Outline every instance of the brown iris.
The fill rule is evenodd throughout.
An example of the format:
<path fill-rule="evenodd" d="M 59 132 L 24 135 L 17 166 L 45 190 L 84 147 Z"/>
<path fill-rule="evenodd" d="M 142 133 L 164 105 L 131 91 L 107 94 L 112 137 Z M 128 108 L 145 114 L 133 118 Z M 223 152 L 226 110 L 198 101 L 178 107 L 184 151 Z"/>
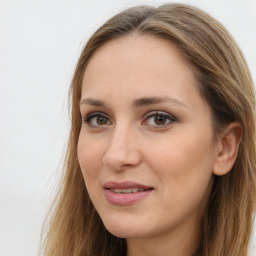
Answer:
<path fill-rule="evenodd" d="M 97 116 L 97 124 L 100 125 L 106 125 L 108 121 L 108 119 L 107 118 L 103 116 L 99 116 L 98 118 Z"/>
<path fill-rule="evenodd" d="M 160 125 L 164 125 L 166 122 L 166 117 L 161 115 L 156 115 L 154 118 L 154 120 L 155 124 Z"/>

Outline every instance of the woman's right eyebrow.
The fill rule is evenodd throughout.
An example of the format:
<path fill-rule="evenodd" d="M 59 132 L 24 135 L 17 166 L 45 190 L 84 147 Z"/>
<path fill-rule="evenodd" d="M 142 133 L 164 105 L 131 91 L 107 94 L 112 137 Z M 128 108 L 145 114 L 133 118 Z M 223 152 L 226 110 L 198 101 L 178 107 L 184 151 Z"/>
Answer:
<path fill-rule="evenodd" d="M 91 105 L 94 106 L 102 107 L 106 107 L 106 103 L 102 101 L 97 99 L 87 98 L 86 99 L 82 99 L 80 102 L 80 105 L 85 104 Z"/>

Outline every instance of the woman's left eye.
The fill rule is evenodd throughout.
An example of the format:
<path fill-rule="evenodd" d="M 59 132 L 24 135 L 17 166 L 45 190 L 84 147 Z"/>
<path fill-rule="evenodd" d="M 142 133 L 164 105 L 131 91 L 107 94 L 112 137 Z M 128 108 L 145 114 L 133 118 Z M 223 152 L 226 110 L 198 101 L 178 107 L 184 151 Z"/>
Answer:
<path fill-rule="evenodd" d="M 151 126 L 162 127 L 168 126 L 170 124 L 178 120 L 173 116 L 165 112 L 159 111 L 154 111 L 147 114 L 145 119 L 143 122 L 144 125 L 146 125 L 146 124 Z"/>

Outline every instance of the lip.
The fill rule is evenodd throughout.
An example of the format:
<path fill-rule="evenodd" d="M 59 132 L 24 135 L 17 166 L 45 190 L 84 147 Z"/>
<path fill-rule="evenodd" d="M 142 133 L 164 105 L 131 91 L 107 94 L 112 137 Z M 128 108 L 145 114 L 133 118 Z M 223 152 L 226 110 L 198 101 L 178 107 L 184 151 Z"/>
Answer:
<path fill-rule="evenodd" d="M 112 204 L 120 206 L 126 206 L 134 204 L 144 199 L 151 194 L 154 189 L 155 188 L 147 186 L 134 182 L 130 181 L 118 182 L 112 181 L 110 181 L 103 184 L 104 189 L 104 193 L 106 200 Z M 127 189 L 129 188 L 136 188 L 145 190 L 132 193 L 117 193 L 112 191 L 111 189 Z"/>

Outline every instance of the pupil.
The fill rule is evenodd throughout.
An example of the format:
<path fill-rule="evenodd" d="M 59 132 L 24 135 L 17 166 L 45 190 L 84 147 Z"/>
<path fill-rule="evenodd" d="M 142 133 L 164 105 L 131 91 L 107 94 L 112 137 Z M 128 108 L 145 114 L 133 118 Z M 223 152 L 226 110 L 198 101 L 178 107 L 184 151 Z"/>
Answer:
<path fill-rule="evenodd" d="M 155 116 L 154 120 L 156 124 L 161 125 L 165 124 L 166 120 L 166 117 L 158 115 L 159 116 Z"/>
<path fill-rule="evenodd" d="M 99 125 L 103 125 L 107 123 L 107 119 L 104 117 L 99 117 L 97 118 L 97 122 Z"/>

